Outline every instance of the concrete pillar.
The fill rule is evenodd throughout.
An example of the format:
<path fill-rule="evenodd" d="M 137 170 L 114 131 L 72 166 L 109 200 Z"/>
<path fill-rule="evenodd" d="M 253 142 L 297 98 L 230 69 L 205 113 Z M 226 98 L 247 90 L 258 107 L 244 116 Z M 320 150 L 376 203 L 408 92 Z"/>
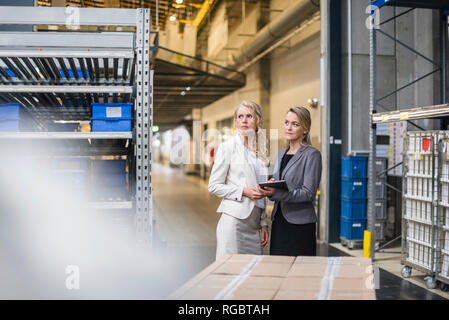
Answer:
<path fill-rule="evenodd" d="M 325 161 L 328 157 L 329 151 L 329 115 L 328 108 L 330 104 L 329 101 L 329 85 L 328 68 L 329 64 L 328 60 L 329 56 L 328 51 L 329 32 L 328 13 L 329 9 L 328 8 L 330 0 L 320 0 L 321 20 L 321 52 L 320 56 L 321 82 L 321 107 L 321 151 L 323 162 L 323 167 L 320 190 L 321 190 L 320 201 L 319 223 L 318 226 L 319 240 L 323 241 L 327 240 L 328 229 L 327 216 L 329 205 L 328 193 L 329 187 L 329 171 Z"/>
<path fill-rule="evenodd" d="M 197 27 L 195 25 L 191 24 L 186 24 L 184 27 L 183 48 L 183 53 L 187 54 L 188 55 L 195 56 L 196 54 L 197 31 Z"/>

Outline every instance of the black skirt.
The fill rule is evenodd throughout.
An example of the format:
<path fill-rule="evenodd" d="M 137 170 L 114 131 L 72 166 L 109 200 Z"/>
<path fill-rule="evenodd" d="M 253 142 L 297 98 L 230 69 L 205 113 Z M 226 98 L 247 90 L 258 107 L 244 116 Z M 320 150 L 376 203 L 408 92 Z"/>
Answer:
<path fill-rule="evenodd" d="M 299 256 L 316 256 L 316 223 L 302 224 L 292 224 L 286 221 L 279 206 L 278 211 L 275 216 L 272 226 L 270 245 L 270 255 Z"/>

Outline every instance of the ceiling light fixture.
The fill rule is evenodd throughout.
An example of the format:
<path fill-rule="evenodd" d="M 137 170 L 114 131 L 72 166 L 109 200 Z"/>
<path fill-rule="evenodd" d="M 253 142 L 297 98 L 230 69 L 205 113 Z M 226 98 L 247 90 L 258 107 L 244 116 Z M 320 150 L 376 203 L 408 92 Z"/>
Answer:
<path fill-rule="evenodd" d="M 169 17 L 169 20 L 173 22 L 174 21 L 176 20 L 176 16 L 173 15 Z"/>
<path fill-rule="evenodd" d="M 183 0 L 176 0 L 177 5 L 178 4 L 182 4 L 183 2 Z"/>

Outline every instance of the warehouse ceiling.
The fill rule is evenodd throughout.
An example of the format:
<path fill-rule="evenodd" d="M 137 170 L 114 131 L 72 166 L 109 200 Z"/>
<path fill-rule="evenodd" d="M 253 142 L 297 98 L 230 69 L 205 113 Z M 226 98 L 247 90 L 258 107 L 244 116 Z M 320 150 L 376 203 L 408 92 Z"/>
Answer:
<path fill-rule="evenodd" d="M 65 3 L 67 6 L 71 6 L 101 8 L 125 8 L 129 9 L 138 8 L 151 8 L 152 24 L 152 30 L 165 30 L 165 26 L 170 17 L 174 16 L 178 21 L 182 21 L 186 23 L 193 23 L 193 22 L 202 8 L 207 4 L 207 8 L 203 9 L 206 13 L 211 10 L 219 0 L 164 0 L 66 0 Z M 53 6 L 56 4 L 57 0 L 37 0 L 38 6 Z M 156 28 L 156 20 L 158 21 L 159 28 Z M 156 12 L 158 13 L 158 17 L 156 18 Z M 181 22 L 180 27 L 184 26 Z M 200 24 L 204 23 L 203 19 Z"/>
<path fill-rule="evenodd" d="M 245 75 L 235 71 L 202 59 L 198 57 L 194 57 L 159 46 L 153 34 L 152 43 L 159 49 L 151 53 L 151 67 L 154 71 L 154 108 L 153 112 L 154 124 L 159 126 L 163 130 L 192 120 L 192 110 L 205 107 L 245 85 Z M 201 30 L 207 23 L 207 18 L 220 0 L 153 0 L 149 1 L 131 0 L 65 0 L 38 0 L 38 6 L 53 6 L 62 4 L 81 7 L 108 8 L 150 8 L 152 19 L 151 30 L 165 31 L 166 23 L 174 16 L 178 22 L 181 34 L 185 25 L 190 23 L 196 26 Z M 38 31 L 54 30 L 39 25 Z M 225 0 L 229 6 L 235 4 L 236 0 Z M 96 29 L 100 31 L 111 31 L 110 27 Z M 208 33 L 209 26 L 202 34 Z M 250 3 L 254 0 L 246 0 Z"/>
<path fill-rule="evenodd" d="M 154 64 L 155 75 L 154 76 L 154 115 L 155 123 L 163 127 L 171 126 L 182 120 L 188 121 L 192 119 L 192 109 L 204 107 L 212 103 L 238 89 L 245 85 L 245 74 L 221 66 L 199 58 L 193 57 L 171 50 L 167 48 L 159 47 L 159 52 L 155 55 Z"/>

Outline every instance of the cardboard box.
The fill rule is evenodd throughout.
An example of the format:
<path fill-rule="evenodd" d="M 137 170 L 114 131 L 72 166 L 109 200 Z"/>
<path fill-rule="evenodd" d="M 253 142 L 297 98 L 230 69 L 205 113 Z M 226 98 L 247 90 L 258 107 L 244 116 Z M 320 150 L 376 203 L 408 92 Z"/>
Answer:
<path fill-rule="evenodd" d="M 325 273 L 327 268 L 327 264 L 301 264 L 297 263 L 292 266 L 287 275 L 287 277 L 318 277 L 322 278 L 323 277 Z"/>
<path fill-rule="evenodd" d="M 253 269 L 250 274 L 251 276 L 268 277 L 285 277 L 288 273 L 290 269 L 292 264 L 290 263 L 268 263 L 260 262 L 260 263 L 256 265 Z"/>
<path fill-rule="evenodd" d="M 325 299 L 348 300 L 376 300 L 375 290 L 372 285 L 373 271 L 370 258 L 338 257 L 295 257 L 273 256 L 237 255 L 227 255 L 216 261 L 197 275 L 171 295 L 168 299 L 193 299 L 197 300 L 206 299 L 241 300 L 310 300 Z"/>
<path fill-rule="evenodd" d="M 295 277 L 293 278 L 284 278 L 280 288 L 280 290 L 288 290 L 293 291 L 291 290 L 302 291 L 313 291 L 318 293 L 320 291 L 322 278 L 320 277 Z"/>

